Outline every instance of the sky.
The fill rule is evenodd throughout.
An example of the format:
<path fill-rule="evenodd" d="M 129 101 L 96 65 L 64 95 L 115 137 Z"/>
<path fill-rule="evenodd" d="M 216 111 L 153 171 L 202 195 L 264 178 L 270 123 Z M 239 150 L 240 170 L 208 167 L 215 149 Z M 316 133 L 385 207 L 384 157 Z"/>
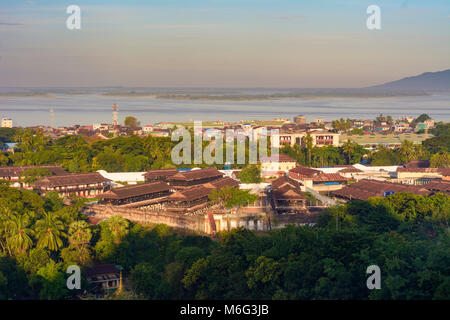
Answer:
<path fill-rule="evenodd" d="M 156 0 L 129 0 L 125 1 L 105 0 L 0 0 L 0 87 L 82 87 L 101 86 L 152 87 L 267 87 L 274 88 L 361 87 L 374 85 L 421 73 L 450 69 L 450 0 L 372 0 L 368 1 L 350 0 Z M 81 30 L 68 30 L 66 7 L 77 4 L 81 9 Z M 381 8 L 381 30 L 367 30 L 367 7 L 374 4 Z"/>

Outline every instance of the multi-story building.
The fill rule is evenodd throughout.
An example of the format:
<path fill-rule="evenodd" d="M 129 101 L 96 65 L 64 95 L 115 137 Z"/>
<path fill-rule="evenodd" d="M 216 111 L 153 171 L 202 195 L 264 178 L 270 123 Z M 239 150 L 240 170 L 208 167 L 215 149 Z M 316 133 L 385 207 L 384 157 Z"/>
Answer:
<path fill-rule="evenodd" d="M 287 155 L 279 154 L 278 159 L 275 157 L 267 157 L 260 159 L 261 163 L 261 175 L 264 177 L 278 177 L 286 174 L 290 170 L 296 167 L 297 164 L 295 159 L 293 159 Z"/>
<path fill-rule="evenodd" d="M 13 127 L 13 123 L 12 119 L 8 118 L 2 118 L 1 121 L 1 127 L 4 128 L 11 128 Z"/>
<path fill-rule="evenodd" d="M 340 143 L 339 139 L 340 135 L 339 133 L 335 133 L 325 130 L 303 131 L 286 131 L 280 130 L 279 137 L 279 141 L 280 145 L 287 144 L 292 146 L 296 145 L 300 145 L 304 143 L 304 139 L 307 135 L 309 133 L 312 138 L 312 142 L 313 146 L 317 146 L 318 147 L 332 145 L 337 147 Z"/>
<path fill-rule="evenodd" d="M 64 170 L 60 165 L 42 165 L 40 166 L 4 166 L 0 167 L 0 180 L 6 180 L 10 182 L 12 187 L 23 188 L 27 188 L 28 184 L 23 181 L 23 175 L 27 170 L 38 169 L 44 169 L 49 171 L 52 176 L 64 176 L 70 174 Z"/>
<path fill-rule="evenodd" d="M 109 131 L 110 125 L 108 124 L 93 124 L 93 131 Z"/>
<path fill-rule="evenodd" d="M 289 177 L 295 180 L 300 182 L 304 187 L 312 189 L 318 192 L 327 192 L 342 189 L 340 188 L 344 187 L 349 179 L 337 173 L 323 173 L 322 171 L 310 168 L 299 166 L 289 170 Z"/>
<path fill-rule="evenodd" d="M 110 180 L 105 178 L 100 173 L 93 173 L 73 174 L 62 176 L 54 176 L 46 177 L 32 184 L 35 190 L 40 194 L 45 196 L 47 192 L 58 192 L 63 197 L 74 195 L 89 198 L 93 198 L 105 192 L 109 185 Z"/>

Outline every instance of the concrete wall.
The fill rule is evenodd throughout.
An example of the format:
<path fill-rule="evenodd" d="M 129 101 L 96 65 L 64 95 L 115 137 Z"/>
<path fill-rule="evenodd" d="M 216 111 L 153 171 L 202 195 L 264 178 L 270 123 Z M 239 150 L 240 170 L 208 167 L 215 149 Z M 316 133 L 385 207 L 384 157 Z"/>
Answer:
<path fill-rule="evenodd" d="M 186 215 L 178 213 L 160 210 L 161 211 L 149 211 L 134 209 L 127 209 L 109 205 L 100 205 L 96 204 L 84 208 L 83 213 L 94 215 L 96 219 L 107 219 L 113 216 L 118 215 L 133 222 L 145 224 L 158 224 L 162 223 L 175 228 L 187 229 L 204 234 L 213 234 L 220 231 L 228 231 L 240 227 L 256 231 L 265 231 L 277 228 L 281 228 L 289 224 L 298 224 L 313 223 L 315 219 L 315 215 L 301 214 L 277 215 L 270 213 L 261 212 L 255 213 L 240 213 L 236 214 L 218 213 L 212 213 L 215 227 L 212 224 L 207 214 L 201 215 Z"/>

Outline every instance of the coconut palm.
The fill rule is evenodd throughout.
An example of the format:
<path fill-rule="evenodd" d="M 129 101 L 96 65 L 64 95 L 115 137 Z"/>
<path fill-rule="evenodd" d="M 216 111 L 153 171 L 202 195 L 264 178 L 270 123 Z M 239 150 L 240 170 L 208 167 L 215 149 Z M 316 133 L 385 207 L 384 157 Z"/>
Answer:
<path fill-rule="evenodd" d="M 405 164 L 406 163 L 416 158 L 416 155 L 413 143 L 411 141 L 404 139 L 406 140 L 403 140 L 398 150 L 402 158 L 402 160 Z"/>
<path fill-rule="evenodd" d="M 349 139 L 344 143 L 342 147 L 343 152 L 347 157 L 347 164 L 350 164 L 351 162 L 351 157 L 354 152 L 355 146 L 353 142 Z"/>
<path fill-rule="evenodd" d="M 92 233 L 88 223 L 84 221 L 77 221 L 72 223 L 69 227 L 69 241 L 70 245 L 74 247 L 78 247 L 89 244 L 90 241 L 92 237 Z"/>
<path fill-rule="evenodd" d="M 66 254 L 72 255 L 77 263 L 83 266 L 87 264 L 91 261 L 91 253 L 89 248 L 89 244 L 92 237 L 92 233 L 88 223 L 84 221 L 77 221 L 72 223 L 69 227 L 69 247 L 62 250 L 62 257 Z"/>
<path fill-rule="evenodd" d="M 12 215 L 12 211 L 7 207 L 0 207 L 0 245 L 2 249 L 3 252 L 10 251 L 7 249 L 9 249 L 7 245 L 7 239 L 10 232 L 10 222 Z M 11 254 L 11 252 L 8 253 Z"/>
<path fill-rule="evenodd" d="M 107 227 L 110 231 L 114 241 L 114 243 L 118 244 L 128 232 L 129 223 L 127 220 L 120 216 L 114 216 L 106 220 L 106 225 Z"/>
<path fill-rule="evenodd" d="M 21 253 L 25 252 L 32 247 L 33 243 L 31 237 L 34 233 L 33 229 L 28 228 L 29 222 L 25 215 L 12 215 L 10 220 L 8 222 L 9 233 L 7 237 L 7 244 L 10 249 L 10 252 Z"/>
<path fill-rule="evenodd" d="M 64 230 L 64 224 L 57 217 L 54 213 L 45 212 L 43 218 L 36 222 L 37 238 L 38 239 L 37 246 L 39 248 L 47 248 L 52 251 L 57 251 L 63 245 L 62 238 L 67 236 Z"/>
<path fill-rule="evenodd" d="M 311 166 L 311 162 L 313 143 L 313 139 L 309 132 L 308 132 L 306 136 L 302 139 L 303 145 L 306 148 L 308 157 L 308 165 Z"/>

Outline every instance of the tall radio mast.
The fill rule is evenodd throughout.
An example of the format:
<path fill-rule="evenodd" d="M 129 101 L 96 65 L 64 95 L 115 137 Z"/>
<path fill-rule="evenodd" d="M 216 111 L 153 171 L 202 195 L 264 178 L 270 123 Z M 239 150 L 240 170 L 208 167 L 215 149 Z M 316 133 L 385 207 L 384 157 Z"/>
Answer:
<path fill-rule="evenodd" d="M 113 120 L 114 134 L 117 134 L 118 128 L 118 108 L 117 104 L 113 104 Z"/>
<path fill-rule="evenodd" d="M 52 107 L 50 110 L 50 126 L 53 130 L 54 126 L 54 110 Z"/>

